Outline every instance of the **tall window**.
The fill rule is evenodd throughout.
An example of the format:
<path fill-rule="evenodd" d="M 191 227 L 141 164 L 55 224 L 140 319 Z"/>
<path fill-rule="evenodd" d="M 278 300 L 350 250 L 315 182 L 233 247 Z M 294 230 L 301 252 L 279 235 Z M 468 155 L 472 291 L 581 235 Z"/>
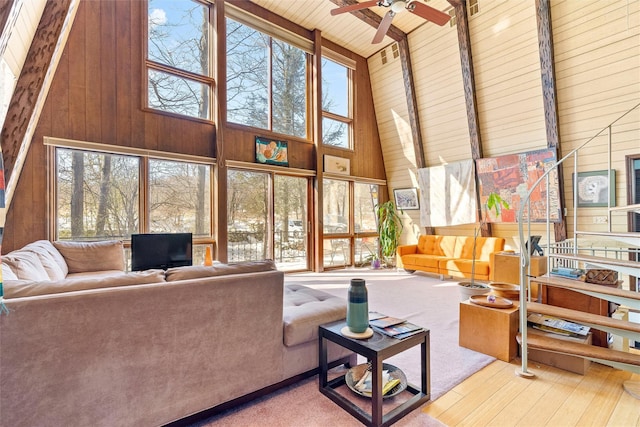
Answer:
<path fill-rule="evenodd" d="M 145 232 L 155 233 L 164 232 L 189 232 L 193 234 L 195 243 L 210 244 L 212 237 L 211 180 L 211 164 L 182 161 L 171 161 L 145 156 L 112 154 L 59 147 L 55 147 L 56 170 L 55 193 L 55 238 L 61 240 L 76 240 L 129 239 L 131 234 Z M 194 247 L 194 261 L 204 252 L 204 247 Z M 141 171 L 148 171 L 145 176 Z"/>
<path fill-rule="evenodd" d="M 352 148 L 351 139 L 351 128 L 352 118 L 350 100 L 350 69 L 347 67 L 324 57 L 322 59 L 322 102 L 323 116 L 322 120 L 323 140 L 324 144 L 348 149 Z"/>
<path fill-rule="evenodd" d="M 182 115 L 204 119 L 212 118 L 210 101 L 213 83 L 211 76 L 212 67 L 209 61 L 209 30 L 210 11 L 208 6 L 194 0 L 149 0 L 148 4 L 147 87 L 148 85 L 147 100 L 149 108 Z"/>
<path fill-rule="evenodd" d="M 308 55 L 301 49 L 250 27 L 228 17 L 226 21 L 227 29 L 227 121 L 243 125 L 255 127 L 307 139 L 307 71 Z"/>

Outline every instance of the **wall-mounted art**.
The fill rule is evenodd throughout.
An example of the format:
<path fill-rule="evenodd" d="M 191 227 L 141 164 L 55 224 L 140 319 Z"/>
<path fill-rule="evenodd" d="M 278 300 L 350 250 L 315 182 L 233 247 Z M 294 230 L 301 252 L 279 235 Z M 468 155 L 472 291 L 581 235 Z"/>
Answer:
<path fill-rule="evenodd" d="M 528 192 L 539 178 L 556 163 L 556 153 L 554 148 L 539 150 L 476 160 L 476 169 L 478 178 L 482 219 L 488 222 L 516 222 L 521 203 L 526 198 Z M 530 200 L 530 209 L 524 209 L 524 221 L 531 212 L 531 222 L 545 222 L 547 217 L 547 187 L 544 181 L 532 192 Z M 550 202 L 549 211 L 550 222 L 561 222 L 559 198 L 559 187 L 557 170 L 552 170 L 549 175 L 549 198 Z M 486 210 L 486 203 L 491 193 L 497 193 L 509 204 L 510 208 L 501 210 L 497 217 L 493 211 Z"/>
<path fill-rule="evenodd" d="M 350 174 L 350 159 L 329 155 L 324 155 L 324 173 L 332 173 L 348 175 Z"/>
<path fill-rule="evenodd" d="M 608 207 L 607 197 L 609 194 L 610 206 L 614 208 L 616 199 L 615 190 L 615 170 L 611 169 L 608 176 L 607 170 L 603 170 L 586 172 L 578 172 L 577 177 L 577 207 Z M 575 180 L 575 173 L 573 175 Z"/>
<path fill-rule="evenodd" d="M 288 149 L 287 142 L 256 136 L 255 140 L 256 142 L 256 153 L 255 158 L 257 162 L 267 164 L 282 166 L 288 166 Z"/>
<path fill-rule="evenodd" d="M 420 206 L 419 205 L 418 193 L 417 188 L 404 188 L 400 189 L 394 189 L 394 195 L 396 207 L 403 210 L 418 210 Z"/>

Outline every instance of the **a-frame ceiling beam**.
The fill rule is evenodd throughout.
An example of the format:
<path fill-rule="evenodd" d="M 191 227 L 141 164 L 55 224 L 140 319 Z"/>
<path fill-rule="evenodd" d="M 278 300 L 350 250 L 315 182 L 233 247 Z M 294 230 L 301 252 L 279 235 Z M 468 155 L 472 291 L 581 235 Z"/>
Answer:
<path fill-rule="evenodd" d="M 367 8 L 366 8 L 350 12 L 350 13 L 366 23 L 377 29 L 382 19 L 380 16 Z M 405 33 L 395 26 L 391 25 L 386 34 L 394 40 L 399 41 L 403 39 L 406 35 Z M 330 0 L 338 6 L 346 6 L 360 3 L 356 0 Z"/>
<path fill-rule="evenodd" d="M 11 99 L 5 122 L 1 131 L 0 138 L 4 160 L 6 187 L 5 195 L 6 201 L 5 205 L 8 211 L 24 163 L 42 108 L 58 62 L 61 55 L 80 0 L 48 0 L 26 58 Z"/>
<path fill-rule="evenodd" d="M 536 0 L 536 9 L 540 64 L 541 68 L 542 90 L 544 110 L 547 144 L 547 148 L 555 148 L 558 159 L 561 158 L 558 118 L 555 74 L 553 44 L 551 23 L 550 0 Z M 555 242 L 561 241 L 567 239 L 567 232 L 566 217 L 562 215 L 562 221 L 554 224 Z M 559 185 L 559 209 L 564 213 L 564 185 Z M 564 182 L 563 177 L 563 165 L 558 166 L 558 179 L 560 183 Z"/>
<path fill-rule="evenodd" d="M 468 17 L 466 9 L 466 2 L 463 0 L 449 0 L 449 3 L 453 5 L 455 9 L 456 23 L 458 38 L 464 91 L 471 151 L 472 158 L 474 161 L 483 157 L 482 145 L 479 124 L 474 72 L 469 30 L 468 25 Z M 481 236 L 491 236 L 491 227 L 489 223 L 481 223 Z M 479 193 L 477 196 L 479 210 L 480 208 Z M 482 213 L 478 212 L 478 218 Z"/>

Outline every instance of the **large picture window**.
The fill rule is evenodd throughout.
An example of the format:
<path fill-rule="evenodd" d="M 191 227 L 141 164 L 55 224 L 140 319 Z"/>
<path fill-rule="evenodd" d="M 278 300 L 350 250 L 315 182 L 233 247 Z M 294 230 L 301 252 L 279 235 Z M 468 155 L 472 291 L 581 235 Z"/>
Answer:
<path fill-rule="evenodd" d="M 213 84 L 210 60 L 209 34 L 210 10 L 208 5 L 192 0 L 148 0 L 147 28 L 148 32 L 147 55 L 147 102 L 149 108 L 196 118 L 211 119 L 212 115 L 210 102 Z"/>
<path fill-rule="evenodd" d="M 204 254 L 204 245 L 212 244 L 212 192 L 211 187 L 212 163 L 168 160 L 145 155 L 114 154 L 59 146 L 54 148 L 55 176 L 53 192 L 55 206 L 53 219 L 55 239 L 80 241 L 85 240 L 129 239 L 133 233 L 191 232 L 194 239 L 194 261 Z"/>
<path fill-rule="evenodd" d="M 226 21 L 227 31 L 227 121 L 238 124 L 255 127 L 307 139 L 307 73 L 308 55 L 304 50 L 259 31 L 228 17 Z"/>

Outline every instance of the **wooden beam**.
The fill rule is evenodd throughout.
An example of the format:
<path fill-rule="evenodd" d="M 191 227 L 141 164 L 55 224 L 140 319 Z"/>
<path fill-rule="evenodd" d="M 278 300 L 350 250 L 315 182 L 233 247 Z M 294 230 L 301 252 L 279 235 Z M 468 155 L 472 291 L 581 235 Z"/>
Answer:
<path fill-rule="evenodd" d="M 561 158 L 557 104 L 557 93 L 555 77 L 554 57 L 552 31 L 552 25 L 549 0 L 536 0 L 536 8 L 539 50 L 545 122 L 547 142 L 547 147 L 551 149 L 555 147 L 557 159 Z M 561 214 L 561 222 L 554 224 L 555 242 L 561 241 L 567 239 L 567 230 L 566 217 L 563 215 L 565 206 L 564 200 L 563 169 L 562 163 L 558 168 L 559 192 L 559 206 Z"/>
<path fill-rule="evenodd" d="M 366 8 L 350 12 L 351 14 L 368 24 L 377 29 L 382 19 L 381 17 L 369 9 Z M 403 31 L 393 25 L 391 25 L 386 34 L 386 35 L 396 41 L 400 41 L 407 35 Z M 356 0 L 329 0 L 338 6 L 346 6 L 360 3 Z"/>
<path fill-rule="evenodd" d="M 15 23 L 17 17 L 17 13 L 15 10 L 16 0 L 0 0 L 0 57 L 3 56 L 13 27 Z M 10 21 L 10 17 L 12 18 Z"/>
<path fill-rule="evenodd" d="M 409 121 L 412 133 L 412 137 L 416 162 L 416 168 L 418 169 L 427 167 L 423 140 L 421 132 L 421 128 L 418 111 L 418 107 L 414 80 L 410 52 L 406 35 L 398 42 L 403 78 L 408 111 Z M 425 233 L 428 234 L 435 234 L 435 227 L 427 227 Z"/>
<path fill-rule="evenodd" d="M 483 153 L 479 125 L 476 95 L 474 73 L 470 39 L 468 27 L 468 18 L 466 10 L 466 2 L 449 1 L 455 8 L 457 29 L 464 91 L 472 158 L 474 161 L 483 157 Z M 490 223 L 481 223 L 481 236 L 492 236 Z M 479 193 L 477 193 L 478 217 L 481 215 L 481 206 Z"/>
<path fill-rule="evenodd" d="M 5 122 L 0 135 L 4 159 L 6 188 L 6 209 L 9 209 L 12 197 L 16 187 L 46 96 L 73 22 L 80 0 L 51 0 L 47 2 L 26 58 L 24 65 L 11 99 Z"/>

